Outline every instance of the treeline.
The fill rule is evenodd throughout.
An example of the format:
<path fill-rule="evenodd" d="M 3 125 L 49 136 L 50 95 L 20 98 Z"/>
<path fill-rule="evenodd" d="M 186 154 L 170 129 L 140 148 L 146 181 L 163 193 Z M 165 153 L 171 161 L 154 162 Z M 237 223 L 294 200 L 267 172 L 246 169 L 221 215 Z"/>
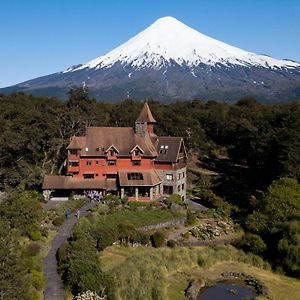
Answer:
<path fill-rule="evenodd" d="M 41 247 L 39 241 L 47 236 L 47 231 L 43 230 L 40 225 L 43 218 L 42 209 L 40 203 L 41 197 L 37 192 L 24 190 L 23 186 L 19 186 L 18 188 L 6 195 L 5 201 L 0 202 L 0 299 L 14 299 L 35 300 L 40 299 L 42 290 L 44 285 L 44 279 L 42 273 L 42 259 L 40 251 Z"/>
<path fill-rule="evenodd" d="M 244 98 L 234 105 L 212 101 L 206 102 L 198 100 L 165 104 L 150 100 L 149 104 L 157 122 L 155 129 L 158 135 L 175 135 L 184 137 L 187 148 L 194 148 L 198 150 L 200 155 L 208 155 L 226 153 L 232 158 L 245 161 L 248 165 L 255 182 L 266 186 L 273 180 L 285 175 L 292 176 L 296 178 L 300 178 L 300 103 L 295 103 L 280 105 L 265 105 L 258 103 L 253 98 Z M 48 173 L 63 173 L 67 147 L 71 135 L 82 135 L 86 126 L 133 126 L 142 106 L 142 101 L 136 101 L 128 99 L 115 104 L 98 102 L 88 97 L 88 92 L 82 88 L 76 88 L 69 91 L 69 99 L 65 102 L 61 102 L 54 98 L 36 97 L 22 93 L 14 93 L 6 96 L 0 94 L 0 183 L 2 188 L 16 185 L 21 181 L 31 186 L 40 185 L 43 174 Z"/>

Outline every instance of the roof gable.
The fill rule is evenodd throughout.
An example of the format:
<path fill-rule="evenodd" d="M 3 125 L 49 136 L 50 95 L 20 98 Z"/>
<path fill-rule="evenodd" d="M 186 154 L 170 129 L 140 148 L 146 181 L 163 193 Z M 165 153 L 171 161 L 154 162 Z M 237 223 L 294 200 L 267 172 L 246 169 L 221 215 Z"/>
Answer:
<path fill-rule="evenodd" d="M 109 150 L 114 149 L 118 154 L 119 152 L 119 150 L 113 145 L 112 145 L 108 147 L 105 152 L 107 153 Z"/>
<path fill-rule="evenodd" d="M 156 123 L 156 121 L 153 116 L 147 102 L 145 102 L 141 112 L 138 118 L 137 118 L 136 122 L 140 123 L 143 122 L 152 123 Z"/>
<path fill-rule="evenodd" d="M 82 148 L 81 155 L 88 156 L 102 156 L 106 155 L 108 149 L 112 147 L 117 150 L 119 155 L 127 156 L 131 155 L 131 150 L 138 145 L 142 152 L 144 156 L 148 156 L 153 157 L 157 156 L 156 148 L 153 144 L 151 140 L 148 136 L 144 137 L 138 136 L 134 131 L 132 127 L 87 127 L 86 130 L 85 142 Z"/>
<path fill-rule="evenodd" d="M 183 138 L 179 137 L 173 137 L 169 136 L 167 137 L 158 137 L 157 149 L 158 155 L 156 159 L 154 159 L 158 162 L 175 162 L 178 160 L 178 156 L 181 148 L 182 146 L 185 150 L 184 145 Z M 185 155 L 186 157 L 186 152 Z"/>

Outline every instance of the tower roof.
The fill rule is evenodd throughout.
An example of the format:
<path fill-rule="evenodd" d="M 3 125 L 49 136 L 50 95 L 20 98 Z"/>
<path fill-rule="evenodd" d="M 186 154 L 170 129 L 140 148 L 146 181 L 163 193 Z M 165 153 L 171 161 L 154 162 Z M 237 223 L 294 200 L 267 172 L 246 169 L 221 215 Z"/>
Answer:
<path fill-rule="evenodd" d="M 136 121 L 137 122 L 143 122 L 152 123 L 156 123 L 156 121 L 153 116 L 147 102 L 145 102 L 141 112 L 139 116 Z"/>

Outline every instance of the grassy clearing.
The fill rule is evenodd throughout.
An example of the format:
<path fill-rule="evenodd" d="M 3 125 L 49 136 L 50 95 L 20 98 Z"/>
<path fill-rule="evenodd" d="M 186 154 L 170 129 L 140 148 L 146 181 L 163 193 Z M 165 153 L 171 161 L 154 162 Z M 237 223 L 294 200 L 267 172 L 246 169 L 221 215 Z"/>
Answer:
<path fill-rule="evenodd" d="M 152 209 L 145 209 L 140 211 L 136 210 L 118 210 L 99 215 L 97 213 L 92 215 L 88 218 L 91 222 L 95 221 L 99 224 L 103 223 L 103 225 L 108 226 L 116 226 L 123 222 L 129 222 L 137 227 L 143 226 L 165 222 L 177 218 L 182 217 L 182 214 L 170 210 Z"/>
<path fill-rule="evenodd" d="M 208 282 L 213 281 L 220 277 L 220 273 L 229 271 L 238 272 L 244 272 L 256 277 L 264 282 L 270 292 L 270 296 L 275 300 L 280 300 L 299 299 L 300 291 L 300 281 L 283 276 L 278 275 L 271 272 L 269 266 L 258 257 L 251 255 L 247 255 L 231 246 L 223 246 L 212 248 L 207 247 L 191 248 L 176 248 L 174 249 L 162 248 L 157 249 L 145 247 L 133 248 L 127 248 L 114 246 L 108 248 L 100 254 L 101 265 L 104 271 L 113 274 L 117 282 L 117 299 L 165 299 L 180 300 L 186 299 L 184 293 L 189 281 L 195 278 L 203 278 Z"/>

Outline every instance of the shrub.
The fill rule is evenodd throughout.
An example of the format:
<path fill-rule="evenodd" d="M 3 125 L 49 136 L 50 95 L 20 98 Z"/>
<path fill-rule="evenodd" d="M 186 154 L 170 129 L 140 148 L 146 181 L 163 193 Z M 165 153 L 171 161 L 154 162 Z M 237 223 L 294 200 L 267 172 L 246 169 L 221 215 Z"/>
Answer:
<path fill-rule="evenodd" d="M 40 250 L 40 245 L 39 245 L 36 243 L 30 243 L 27 247 L 26 251 L 29 256 L 35 256 L 39 254 Z"/>
<path fill-rule="evenodd" d="M 258 255 L 263 254 L 267 248 L 266 244 L 264 242 L 260 236 L 255 234 L 250 233 L 246 233 L 243 237 L 237 244 L 237 246 L 247 252 L 251 252 Z"/>
<path fill-rule="evenodd" d="M 37 231 L 31 231 L 30 234 L 30 239 L 34 241 L 39 241 L 42 237 L 42 236 L 41 232 L 36 230 Z"/>
<path fill-rule="evenodd" d="M 52 223 L 53 223 L 53 225 L 57 226 L 61 226 L 64 222 L 65 218 L 64 216 L 59 216 L 55 218 Z"/>
<path fill-rule="evenodd" d="M 190 235 L 189 232 L 184 232 L 186 233 L 182 233 L 181 236 L 185 239 L 189 239 Z"/>
<path fill-rule="evenodd" d="M 148 245 L 150 241 L 150 235 L 146 233 L 142 233 L 138 232 L 137 233 L 136 241 L 142 244 L 143 245 Z"/>
<path fill-rule="evenodd" d="M 42 236 L 47 238 L 48 236 L 48 230 L 46 228 L 42 228 L 41 231 Z"/>
<path fill-rule="evenodd" d="M 94 292 L 87 290 L 89 291 L 86 291 L 78 295 L 73 299 L 75 300 L 99 300 L 104 299 L 98 295 Z"/>
<path fill-rule="evenodd" d="M 32 283 L 35 289 L 39 290 L 43 290 L 42 289 L 44 285 L 45 281 L 43 277 L 42 273 L 36 270 L 31 270 Z"/>
<path fill-rule="evenodd" d="M 162 246 L 163 245 L 165 240 L 165 236 L 163 232 L 159 231 L 156 231 L 151 237 L 152 246 L 157 248 Z"/>
<path fill-rule="evenodd" d="M 168 240 L 167 242 L 167 246 L 171 248 L 175 248 L 177 246 L 177 242 L 174 240 Z"/>
<path fill-rule="evenodd" d="M 187 212 L 187 217 L 186 224 L 189 225 L 194 225 L 196 222 L 197 218 L 195 214 L 189 210 Z"/>
<path fill-rule="evenodd" d="M 182 200 L 180 195 L 176 194 L 173 194 L 169 196 L 166 201 L 166 204 L 171 205 L 173 204 L 184 205 L 184 201 Z"/>

